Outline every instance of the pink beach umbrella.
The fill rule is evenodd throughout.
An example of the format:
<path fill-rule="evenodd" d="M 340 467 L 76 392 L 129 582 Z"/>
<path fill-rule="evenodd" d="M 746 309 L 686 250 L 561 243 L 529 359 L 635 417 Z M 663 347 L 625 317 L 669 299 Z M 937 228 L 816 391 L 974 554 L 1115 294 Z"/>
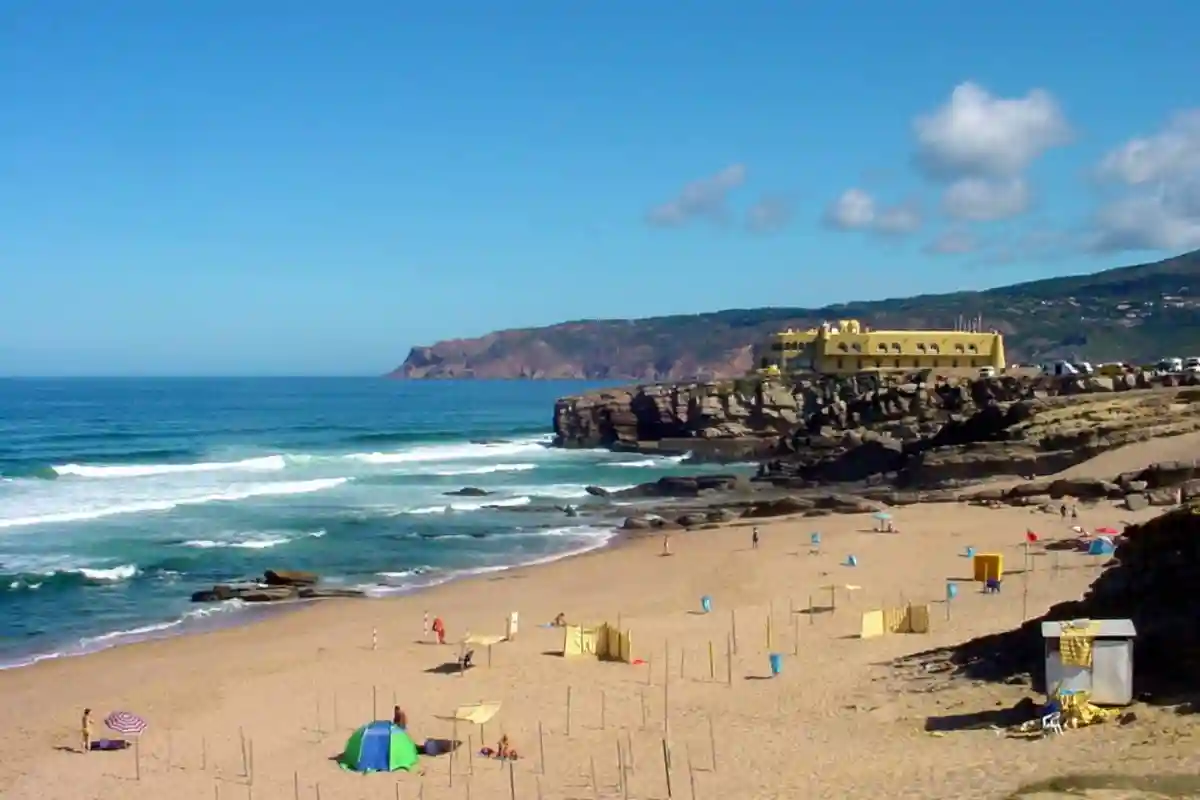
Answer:
<path fill-rule="evenodd" d="M 147 722 L 141 717 L 130 712 L 122 711 L 114 711 L 104 719 L 104 723 L 109 729 L 119 734 L 137 736 L 142 734 L 148 727 Z"/>

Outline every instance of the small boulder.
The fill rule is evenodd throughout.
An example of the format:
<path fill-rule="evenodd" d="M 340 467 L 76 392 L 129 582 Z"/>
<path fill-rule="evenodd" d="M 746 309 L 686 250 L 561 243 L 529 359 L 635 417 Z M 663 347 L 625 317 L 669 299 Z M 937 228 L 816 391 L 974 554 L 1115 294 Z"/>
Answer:
<path fill-rule="evenodd" d="M 493 493 L 483 489 L 475 487 L 464 487 L 459 489 L 442 493 L 445 496 L 454 496 L 477 497 L 487 496 Z"/>
<path fill-rule="evenodd" d="M 609 490 L 599 486 L 590 485 L 585 487 L 585 492 L 591 496 L 602 497 L 609 497 L 611 493 Z"/>
<path fill-rule="evenodd" d="M 1149 506 L 1149 501 L 1144 493 L 1130 493 L 1125 496 L 1123 501 L 1126 509 L 1132 511 L 1136 511 L 1144 509 Z"/>
<path fill-rule="evenodd" d="M 310 586 L 318 583 L 319 577 L 316 573 L 304 571 L 272 570 L 265 570 L 264 575 L 264 582 L 270 587 L 287 587 Z"/>

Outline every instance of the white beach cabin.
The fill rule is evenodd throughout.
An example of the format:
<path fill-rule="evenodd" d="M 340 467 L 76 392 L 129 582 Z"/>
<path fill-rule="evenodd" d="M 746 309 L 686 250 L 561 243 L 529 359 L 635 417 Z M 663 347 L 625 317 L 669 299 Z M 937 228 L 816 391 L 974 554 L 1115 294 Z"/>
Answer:
<path fill-rule="evenodd" d="M 1042 622 L 1041 630 L 1044 641 L 1045 684 L 1047 694 L 1051 700 L 1057 691 L 1088 692 L 1090 702 L 1097 705 L 1124 706 L 1131 704 L 1133 697 L 1133 641 L 1136 636 L 1135 627 L 1130 619 L 1084 620 Z M 1091 663 L 1086 665 L 1074 663 L 1077 659 L 1063 657 L 1063 638 L 1072 635 L 1069 629 L 1065 635 L 1063 630 L 1072 626 L 1077 630 L 1086 629 L 1085 638 L 1090 641 L 1090 658 L 1083 659 Z"/>

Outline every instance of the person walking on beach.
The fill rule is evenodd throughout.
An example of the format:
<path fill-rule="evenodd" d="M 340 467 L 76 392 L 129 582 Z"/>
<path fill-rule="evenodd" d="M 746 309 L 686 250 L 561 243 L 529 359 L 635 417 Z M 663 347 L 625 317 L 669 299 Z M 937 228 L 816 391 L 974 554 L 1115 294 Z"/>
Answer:
<path fill-rule="evenodd" d="M 760 537 L 759 536 L 759 530 L 757 526 L 755 526 L 752 531 L 752 549 L 758 549 Z"/>
<path fill-rule="evenodd" d="M 85 708 L 82 715 L 81 722 L 81 731 L 82 749 L 85 754 L 91 752 L 92 734 L 91 708 Z"/>

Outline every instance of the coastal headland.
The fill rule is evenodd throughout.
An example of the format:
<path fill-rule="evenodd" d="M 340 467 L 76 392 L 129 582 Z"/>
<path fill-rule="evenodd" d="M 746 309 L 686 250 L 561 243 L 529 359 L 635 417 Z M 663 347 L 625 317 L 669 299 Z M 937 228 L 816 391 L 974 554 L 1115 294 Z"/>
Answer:
<path fill-rule="evenodd" d="M 378 798 L 698 798 L 1193 797 L 1199 764 L 1189 703 L 1196 689 L 1193 583 L 1199 578 L 1200 390 L 1185 379 L 940 381 L 918 378 L 886 383 L 709 383 L 613 390 L 560 400 L 553 416 L 562 446 L 624 448 L 760 464 L 756 470 L 665 478 L 616 492 L 601 491 L 563 511 L 624 528 L 614 547 L 544 565 L 490 573 L 405 596 L 376 600 L 329 598 L 248 625 L 132 645 L 0 672 L 0 795 L 6 798 Z M 1034 742 L 1009 730 L 1036 717 L 1041 643 L 1034 620 L 1132 616 L 1138 628 L 1133 714 Z M 461 739 L 457 755 L 423 757 L 420 774 L 352 775 L 334 763 L 354 727 L 390 715 L 393 704 L 404 707 L 414 739 Z M 137 712 L 151 724 L 136 751 L 77 754 L 82 708 Z M 561 655 L 564 630 L 547 625 L 561 612 L 572 624 L 611 624 L 629 632 L 633 664 Z M 912 605 L 929 608 L 929 631 L 861 639 L 863 612 Z M 1003 592 L 985 594 L 972 583 L 967 548 L 1005 557 Z M 462 637 L 501 634 L 512 611 L 521 615 L 515 639 L 476 649 L 473 667 L 459 674 Z M 458 705 L 498 700 L 502 709 L 484 728 L 446 721 Z M 1123 531 L 1115 552 L 1096 557 L 1080 549 L 1081 532 Z M 521 755 L 512 767 L 477 754 L 504 733 Z M 277 573 L 271 580 L 292 596 L 312 583 L 308 575 Z M 436 645 L 425 632 L 426 615 L 446 620 L 449 644 Z M 779 654 L 782 671 L 772 678 L 771 653 Z"/>

